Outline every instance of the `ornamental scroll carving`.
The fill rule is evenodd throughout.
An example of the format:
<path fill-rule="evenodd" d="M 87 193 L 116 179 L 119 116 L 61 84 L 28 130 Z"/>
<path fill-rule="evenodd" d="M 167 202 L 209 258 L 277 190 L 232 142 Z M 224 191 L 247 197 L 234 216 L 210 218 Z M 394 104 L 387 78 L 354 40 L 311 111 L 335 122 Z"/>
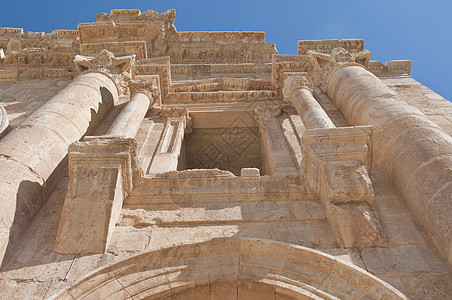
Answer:
<path fill-rule="evenodd" d="M 74 61 L 77 72 L 96 71 L 108 74 L 115 82 L 120 93 L 127 94 L 129 90 L 128 88 L 128 84 L 132 77 L 132 69 L 135 59 L 135 55 L 131 55 L 119 57 L 115 57 L 113 53 L 105 49 L 95 56 L 90 56 L 76 55 Z"/>
<path fill-rule="evenodd" d="M 331 73 L 338 67 L 345 64 L 358 64 L 366 66 L 369 61 L 370 57 L 372 53 L 367 50 L 364 50 L 357 53 L 351 53 L 343 48 L 340 47 L 332 49 L 331 53 L 327 54 L 311 50 L 308 52 L 311 57 L 311 61 L 313 65 L 312 79 L 313 83 L 321 88 L 323 92 L 326 92 L 326 87 L 327 81 Z"/>

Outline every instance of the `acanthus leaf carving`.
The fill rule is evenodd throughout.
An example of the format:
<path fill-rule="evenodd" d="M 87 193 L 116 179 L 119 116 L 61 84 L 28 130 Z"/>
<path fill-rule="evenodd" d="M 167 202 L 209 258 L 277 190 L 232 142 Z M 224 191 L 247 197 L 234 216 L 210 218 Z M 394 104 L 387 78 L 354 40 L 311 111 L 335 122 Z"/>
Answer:
<path fill-rule="evenodd" d="M 256 120 L 259 120 L 272 118 L 280 116 L 282 112 L 282 108 L 281 105 L 268 105 L 266 106 L 260 106 L 255 109 L 255 116 Z"/>
<path fill-rule="evenodd" d="M 128 91 L 128 83 L 132 78 L 132 69 L 135 59 L 135 55 L 130 55 L 119 57 L 115 57 L 113 53 L 105 49 L 95 56 L 90 56 L 76 55 L 74 61 L 77 72 L 96 71 L 108 74 L 115 82 L 119 90 L 122 94 L 126 94 Z"/>
<path fill-rule="evenodd" d="M 159 95 L 159 91 L 158 78 L 144 79 L 146 78 L 138 78 L 138 76 L 133 80 L 129 81 L 129 85 L 130 95 L 131 96 L 136 93 L 142 93 L 148 96 L 150 100 L 152 105 L 154 104 Z"/>
<path fill-rule="evenodd" d="M 365 67 L 369 61 L 370 57 L 372 53 L 367 50 L 363 50 L 359 52 L 355 53 L 351 53 L 343 48 L 339 47 L 334 49 L 328 54 L 319 52 L 312 50 L 307 51 L 311 57 L 311 61 L 313 66 L 312 80 L 315 85 L 319 86 L 322 91 L 326 92 L 327 81 L 331 73 L 338 67 L 342 65 L 349 64 L 357 64 L 361 65 Z"/>
<path fill-rule="evenodd" d="M 284 99 L 291 104 L 292 95 L 296 90 L 301 89 L 305 89 L 312 92 L 312 83 L 306 72 L 285 72 L 283 78 L 284 76 L 284 84 L 283 91 Z"/>

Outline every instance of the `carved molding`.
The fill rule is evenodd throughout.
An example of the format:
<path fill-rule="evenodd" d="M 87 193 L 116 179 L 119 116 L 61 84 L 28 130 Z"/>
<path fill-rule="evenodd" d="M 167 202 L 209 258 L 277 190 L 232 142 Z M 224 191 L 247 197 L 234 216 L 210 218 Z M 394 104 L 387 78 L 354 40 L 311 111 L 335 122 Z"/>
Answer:
<path fill-rule="evenodd" d="M 285 78 L 284 74 L 291 72 L 308 72 L 311 68 L 311 64 L 309 55 L 273 55 L 272 60 L 272 79 L 273 89 L 279 93 L 281 93 Z"/>
<path fill-rule="evenodd" d="M 14 69 L 10 70 L 0 70 L 0 81 L 13 81 L 17 80 L 18 75 L 18 71 L 17 69 Z"/>
<path fill-rule="evenodd" d="M 183 120 L 185 129 L 183 134 L 187 135 L 191 133 L 192 131 L 192 121 L 190 116 L 189 115 L 189 111 L 187 108 L 171 107 L 169 108 L 163 108 L 161 109 L 161 113 L 162 117 L 166 118 L 169 120 Z"/>
<path fill-rule="evenodd" d="M 323 53 L 330 53 L 334 49 L 339 47 L 343 48 L 352 53 L 357 53 L 363 50 L 364 44 L 364 39 L 352 39 L 336 40 L 304 40 L 298 41 L 298 46 L 297 55 L 306 55 L 311 50 Z"/>

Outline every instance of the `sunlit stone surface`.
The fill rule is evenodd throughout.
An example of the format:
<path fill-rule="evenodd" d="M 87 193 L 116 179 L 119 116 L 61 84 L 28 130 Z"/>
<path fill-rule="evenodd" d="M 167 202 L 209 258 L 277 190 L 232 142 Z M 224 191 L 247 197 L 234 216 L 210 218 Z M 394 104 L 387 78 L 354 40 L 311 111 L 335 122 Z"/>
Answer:
<path fill-rule="evenodd" d="M 161 13 L 131 9 L 99 14 L 94 22 L 78 24 L 77 30 L 56 30 L 48 34 L 24 32 L 16 28 L 0 28 L 0 299 L 332 299 L 448 299 L 452 292 L 452 104 L 410 77 L 411 61 L 373 62 L 362 40 L 298 41 L 298 55 L 279 55 L 274 44 L 266 42 L 263 32 L 177 32 L 174 26 L 175 10 Z"/>

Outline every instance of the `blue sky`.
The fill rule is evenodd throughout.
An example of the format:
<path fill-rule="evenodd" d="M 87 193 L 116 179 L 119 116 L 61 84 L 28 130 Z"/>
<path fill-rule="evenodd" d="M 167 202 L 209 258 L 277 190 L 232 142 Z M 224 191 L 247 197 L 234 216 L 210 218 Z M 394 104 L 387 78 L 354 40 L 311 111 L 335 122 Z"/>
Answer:
<path fill-rule="evenodd" d="M 412 60 L 412 77 L 429 87 L 447 99 L 452 101 L 452 59 L 451 55 L 452 43 L 452 0 L 390 0 L 372 1 L 278 0 L 267 0 L 253 1 L 241 0 L 206 1 L 175 0 L 121 1 L 114 0 L 106 1 L 83 0 L 73 1 L 50 1 L 3 1 L 0 11 L 0 27 L 20 27 L 27 31 L 42 31 L 49 32 L 55 29 L 75 29 L 78 23 L 93 22 L 96 14 L 114 9 L 137 8 L 143 11 L 151 9 L 161 12 L 171 8 L 176 8 L 176 17 L 175 24 L 178 31 L 266 31 L 266 41 L 275 43 L 279 54 L 296 54 L 297 40 L 326 39 L 361 38 L 365 39 L 365 48 L 374 53 L 371 59 L 385 62 L 390 60 L 407 59 Z"/>

